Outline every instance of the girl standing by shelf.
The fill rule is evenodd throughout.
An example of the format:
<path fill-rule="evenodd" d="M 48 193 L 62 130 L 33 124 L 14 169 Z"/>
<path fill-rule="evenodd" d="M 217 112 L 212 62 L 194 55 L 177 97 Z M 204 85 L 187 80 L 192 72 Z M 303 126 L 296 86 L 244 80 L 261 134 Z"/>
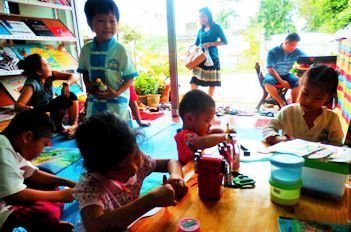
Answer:
<path fill-rule="evenodd" d="M 33 108 L 41 110 L 45 112 L 50 112 L 50 116 L 54 122 L 56 127 L 55 132 L 60 133 L 66 133 L 70 136 L 72 136 L 78 124 L 78 102 L 77 97 L 74 93 L 70 92 L 70 85 L 77 82 L 78 78 L 73 74 L 55 71 L 52 71 L 45 58 L 43 58 L 38 54 L 32 54 L 22 60 L 18 64 L 19 68 L 24 70 L 23 75 L 28 77 L 21 92 L 20 96 L 15 104 L 15 109 L 17 112 Z M 52 84 L 54 80 L 66 80 L 63 86 L 61 95 L 53 99 L 53 86 Z M 62 124 L 63 119 L 67 111 L 68 111 L 71 126 L 66 130 Z"/>

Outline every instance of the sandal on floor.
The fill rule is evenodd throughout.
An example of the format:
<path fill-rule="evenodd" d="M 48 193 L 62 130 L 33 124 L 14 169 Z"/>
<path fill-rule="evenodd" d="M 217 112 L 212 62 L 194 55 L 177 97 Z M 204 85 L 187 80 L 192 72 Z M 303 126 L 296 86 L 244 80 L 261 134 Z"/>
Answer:
<path fill-rule="evenodd" d="M 225 113 L 227 114 L 239 116 L 252 116 L 255 114 L 253 113 L 252 113 L 236 109 L 234 109 L 228 106 L 228 107 L 225 108 Z"/>
<path fill-rule="evenodd" d="M 216 116 L 223 116 L 225 114 L 225 110 L 223 106 L 221 106 L 217 108 L 216 112 Z"/>
<path fill-rule="evenodd" d="M 264 110 L 259 110 L 258 113 L 262 116 L 270 117 L 274 117 L 275 116 L 273 112 L 268 111 Z"/>

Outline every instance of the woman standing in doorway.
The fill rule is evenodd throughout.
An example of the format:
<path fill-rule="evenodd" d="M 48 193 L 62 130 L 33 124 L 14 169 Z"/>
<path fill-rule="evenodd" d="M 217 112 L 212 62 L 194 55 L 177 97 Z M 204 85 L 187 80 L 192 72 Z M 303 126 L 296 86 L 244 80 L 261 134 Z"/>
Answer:
<path fill-rule="evenodd" d="M 192 78 L 190 82 L 191 86 L 191 89 L 196 89 L 200 86 L 209 86 L 208 94 L 212 97 L 216 86 L 221 86 L 220 69 L 220 63 L 218 54 L 218 50 L 217 46 L 227 44 L 227 40 L 225 36 L 221 27 L 213 21 L 212 13 L 208 7 L 206 7 L 199 10 L 199 19 L 200 17 L 201 28 L 198 33 L 195 43 L 195 45 L 208 49 L 210 57 L 211 57 L 213 62 L 213 66 L 205 66 L 204 63 L 193 69 L 193 74 Z"/>

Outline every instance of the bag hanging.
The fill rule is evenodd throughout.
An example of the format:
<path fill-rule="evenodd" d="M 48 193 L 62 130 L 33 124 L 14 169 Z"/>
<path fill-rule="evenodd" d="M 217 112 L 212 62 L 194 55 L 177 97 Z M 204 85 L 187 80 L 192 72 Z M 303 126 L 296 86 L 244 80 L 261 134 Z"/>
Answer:
<path fill-rule="evenodd" d="M 185 63 L 187 68 L 191 70 L 193 69 L 206 60 L 207 58 L 203 50 L 199 47 L 195 45 L 191 45 L 189 48 L 185 58 Z"/>
<path fill-rule="evenodd" d="M 209 53 L 209 52 L 208 48 L 205 48 L 206 62 L 205 60 L 204 66 L 214 66 L 213 60 L 212 59 Z"/>

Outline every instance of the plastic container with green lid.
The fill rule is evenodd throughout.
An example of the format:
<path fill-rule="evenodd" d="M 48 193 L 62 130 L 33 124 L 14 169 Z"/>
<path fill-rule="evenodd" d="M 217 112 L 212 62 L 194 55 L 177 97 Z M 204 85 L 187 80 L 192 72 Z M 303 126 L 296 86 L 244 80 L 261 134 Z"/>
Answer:
<path fill-rule="evenodd" d="M 297 155 L 293 154 L 275 154 L 270 158 L 271 166 L 271 179 L 276 183 L 286 185 L 294 185 L 298 184 L 301 180 L 302 166 L 303 168 L 304 163 L 304 159 L 301 157 Z"/>
<path fill-rule="evenodd" d="M 297 204 L 299 200 L 300 196 L 300 192 L 302 187 L 302 183 L 301 178 L 297 183 L 293 185 L 288 185 L 282 184 L 275 182 L 271 177 L 269 181 L 270 183 L 270 191 L 271 201 L 272 201 L 280 205 L 289 206 L 291 206 Z"/>
<path fill-rule="evenodd" d="M 318 193 L 322 193 L 324 197 L 339 198 L 343 197 L 345 189 L 345 185 L 351 170 L 351 165 L 347 163 L 341 163 L 325 161 L 315 159 L 311 159 L 305 158 L 305 163 L 302 172 L 303 188 Z"/>

